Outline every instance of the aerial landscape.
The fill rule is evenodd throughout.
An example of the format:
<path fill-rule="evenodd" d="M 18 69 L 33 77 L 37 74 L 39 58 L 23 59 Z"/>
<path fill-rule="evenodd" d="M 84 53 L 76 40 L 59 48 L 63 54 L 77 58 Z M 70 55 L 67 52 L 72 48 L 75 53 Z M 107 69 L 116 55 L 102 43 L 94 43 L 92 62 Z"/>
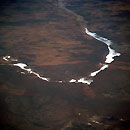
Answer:
<path fill-rule="evenodd" d="M 0 3 L 0 130 L 130 130 L 130 57 L 130 0 L 2 0 Z"/>

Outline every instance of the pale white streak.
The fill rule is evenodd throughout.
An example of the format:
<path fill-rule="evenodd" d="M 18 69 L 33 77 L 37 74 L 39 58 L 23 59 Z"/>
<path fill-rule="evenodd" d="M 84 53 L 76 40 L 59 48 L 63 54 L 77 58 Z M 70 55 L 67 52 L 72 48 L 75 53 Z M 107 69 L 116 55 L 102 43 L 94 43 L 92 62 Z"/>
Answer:
<path fill-rule="evenodd" d="M 121 54 L 116 52 L 115 50 L 110 47 L 112 44 L 111 40 L 109 40 L 105 38 L 99 36 L 95 33 L 89 32 L 87 28 L 85 28 L 86 33 L 90 36 L 91 36 L 100 41 L 106 44 L 108 48 L 109 52 L 107 56 L 106 57 L 105 63 L 110 63 L 114 61 L 114 57 L 122 55 Z"/>
<path fill-rule="evenodd" d="M 122 55 L 121 54 L 116 52 L 115 50 L 111 48 L 112 43 L 111 40 L 109 40 L 105 38 L 99 36 L 95 33 L 90 32 L 86 27 L 85 29 L 86 33 L 90 36 L 91 36 L 96 39 L 106 44 L 108 48 L 109 52 L 107 56 L 106 57 L 105 63 L 108 63 L 106 64 L 105 64 L 98 70 L 94 72 L 91 73 L 90 76 L 93 77 L 97 75 L 97 74 L 107 68 L 108 68 L 108 65 L 106 65 L 113 62 L 114 61 L 114 57 Z"/>
<path fill-rule="evenodd" d="M 2 58 L 6 61 L 8 61 L 8 59 L 4 57 Z"/>
<path fill-rule="evenodd" d="M 91 73 L 90 76 L 92 77 L 96 76 L 99 72 L 109 67 L 107 66 L 109 65 L 106 65 L 114 61 L 114 57 L 122 55 L 121 54 L 116 52 L 115 50 L 110 47 L 112 43 L 111 40 L 109 40 L 105 38 L 99 36 L 95 33 L 90 32 L 86 27 L 85 29 L 86 33 L 90 36 L 106 44 L 108 48 L 109 52 L 107 56 L 106 57 L 105 63 L 108 63 L 102 66 L 104 67 L 102 67 L 97 71 Z M 85 21 L 83 17 L 66 8 L 63 0 L 58 0 L 59 7 L 64 9 L 70 13 L 71 13 L 76 16 L 77 16 L 77 20 L 83 23 L 85 23 Z M 87 83 L 89 85 L 94 81 L 90 79 L 91 80 L 86 80 L 86 78 L 82 78 L 78 80 L 78 81 L 74 79 L 72 79 L 68 82 L 73 83 L 78 83 L 76 82 Z"/>
<path fill-rule="evenodd" d="M 5 56 L 2 58 L 6 61 L 7 61 L 12 57 L 10 56 Z"/>
<path fill-rule="evenodd" d="M 92 122 L 98 124 L 103 124 L 97 121 L 93 120 Z"/>
<path fill-rule="evenodd" d="M 108 45 L 109 47 L 112 43 L 111 40 L 109 40 L 105 38 L 99 36 L 95 33 L 93 33 L 87 30 L 89 29 L 85 28 L 86 33 L 90 36 L 91 36 L 100 41 Z"/>
<path fill-rule="evenodd" d="M 46 81 L 50 81 L 50 78 L 41 77 L 38 73 L 31 71 L 31 73 L 35 75 L 39 78 Z"/>
<path fill-rule="evenodd" d="M 31 74 L 31 73 L 35 75 L 39 78 L 43 80 L 47 81 L 51 80 L 49 78 L 41 77 L 38 73 L 34 72 L 29 68 L 25 68 L 28 66 L 26 64 L 22 63 L 15 63 L 17 64 L 13 64 L 13 65 L 18 67 L 21 68 L 21 69 L 26 71 Z M 6 61 L 8 61 L 8 59 L 11 59 L 11 61 L 19 61 L 16 59 L 11 58 L 11 56 L 5 56 L 2 58 Z M 24 74 L 24 72 L 20 72 L 23 74 Z"/>
<path fill-rule="evenodd" d="M 90 85 L 93 81 L 94 80 L 89 79 L 88 81 L 86 78 L 81 78 L 76 82 L 86 84 Z"/>
<path fill-rule="evenodd" d="M 63 81 L 58 81 L 59 83 L 63 83 Z"/>
<path fill-rule="evenodd" d="M 29 73 L 30 69 L 29 70 L 24 67 L 27 67 L 27 65 L 23 63 L 16 63 L 18 64 L 14 64 L 12 65 L 17 66 L 24 70 L 28 71 Z"/>
<path fill-rule="evenodd" d="M 93 125 L 92 124 L 88 122 L 87 124 L 89 125 Z"/>
<path fill-rule="evenodd" d="M 25 72 L 21 72 L 21 74 L 25 74 Z"/>
<path fill-rule="evenodd" d="M 104 64 L 100 69 L 96 71 L 91 73 L 90 76 L 93 77 L 97 75 L 98 73 L 107 68 L 108 68 L 108 65 L 106 64 Z"/>
<path fill-rule="evenodd" d="M 72 79 L 68 82 L 73 83 L 81 83 L 90 85 L 93 81 L 92 79 L 88 79 L 87 81 L 86 77 L 82 78 L 78 79 L 80 80 Z"/>
<path fill-rule="evenodd" d="M 28 73 L 36 75 L 37 77 L 41 79 L 47 81 L 51 81 L 49 80 L 51 79 L 47 78 L 41 76 L 37 73 L 33 71 L 29 68 L 25 68 L 28 66 L 26 64 L 22 63 L 16 63 L 18 64 L 13 64 L 13 65 L 18 67 L 22 69 L 23 70 L 27 71 Z"/>
<path fill-rule="evenodd" d="M 68 82 L 73 83 L 77 82 L 76 81 L 75 79 L 72 79 Z"/>
<path fill-rule="evenodd" d="M 109 52 L 109 53 L 106 57 L 105 63 L 112 63 L 110 62 L 114 61 L 114 57 L 122 55 L 121 54 L 116 52 L 115 50 L 110 48 L 110 46 L 108 46 Z"/>
<path fill-rule="evenodd" d="M 27 64 L 21 63 L 16 63 L 11 65 L 16 66 L 22 69 L 23 70 L 28 72 L 28 73 L 36 75 L 38 78 L 46 81 L 50 82 L 50 78 L 46 78 L 41 76 L 37 73 L 33 71 L 31 71 L 33 70 L 26 65 Z M 74 79 L 72 79 L 68 81 L 65 82 L 76 83 L 81 83 L 90 85 L 93 81 L 92 79 L 88 79 L 85 77 L 79 79 L 78 80 Z M 92 75 L 89 76 L 93 77 L 102 70 L 103 70 L 109 66 L 105 64 L 101 69 L 90 74 Z M 11 57 L 12 56 L 5 56 L 4 58 L 3 56 L 3 60 L 5 58 L 7 62 L 9 57 L 11 61 L 13 61 Z M 57 82 L 62 83 L 66 81 L 58 80 L 60 81 L 55 81 L 53 82 Z M 25 74 L 25 72 L 21 72 L 21 74 Z M 15 61 L 18 61 L 16 58 Z"/>
<path fill-rule="evenodd" d="M 87 28 L 85 28 L 87 34 L 104 43 L 108 46 L 109 53 L 106 57 L 105 63 L 112 63 L 110 62 L 114 61 L 114 57 L 116 56 L 120 56 L 120 53 L 118 53 L 113 49 L 110 47 L 112 43 L 111 41 L 105 38 L 99 36 L 95 33 L 89 32 Z M 18 64 L 14 64 L 12 65 L 17 66 L 26 71 L 29 73 L 31 73 L 35 75 L 39 78 L 41 79 L 49 82 L 50 80 L 49 78 L 41 77 L 38 73 L 34 72 L 29 68 L 25 68 L 28 66 L 26 64 L 22 63 L 16 63 Z M 92 79 L 86 79 L 86 77 L 81 78 L 79 80 L 73 79 L 72 79 L 68 82 L 73 83 L 81 83 L 90 85 L 93 81 Z M 104 64 L 100 69 L 94 72 L 90 73 L 90 76 L 93 77 L 95 76 L 100 72 L 109 67 L 108 66 L 107 64 Z M 12 57 L 9 56 L 6 56 L 2 58 L 6 61 L 8 61 L 8 59 Z M 54 81 L 56 82 L 63 83 L 63 81 L 61 80 L 59 81 Z M 17 61 L 17 59 L 12 60 L 14 59 L 11 60 L 13 61 Z"/>

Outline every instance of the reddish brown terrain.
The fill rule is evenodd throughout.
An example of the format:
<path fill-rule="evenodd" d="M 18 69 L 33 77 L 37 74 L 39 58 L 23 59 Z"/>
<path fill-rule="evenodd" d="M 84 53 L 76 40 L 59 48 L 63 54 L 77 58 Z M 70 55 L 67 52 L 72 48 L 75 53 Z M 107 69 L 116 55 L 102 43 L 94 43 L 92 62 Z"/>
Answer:
<path fill-rule="evenodd" d="M 130 64 L 130 14 L 130 4 L 129 0 L 48 0 L 20 0 L 5 0 L 0 3 L 0 84 L 0 129 L 3 130 L 129 130 L 130 116 Z M 101 63 L 104 63 L 108 50 L 107 46 L 103 43 L 86 34 L 84 29 L 85 27 L 103 37 L 104 37 L 113 41 L 112 48 L 121 53 L 120 57 L 114 57 L 115 60 L 109 66 L 109 68 L 99 73 L 94 77 L 94 81 L 89 85 L 81 83 L 69 83 L 68 81 L 73 78 L 78 79 L 87 76 L 92 72 L 97 70 L 101 67 Z M 37 77 L 36 75 L 28 73 L 20 68 L 12 65 L 12 63 L 17 63 L 19 62 L 24 63 L 35 72 L 41 75 L 52 79 L 50 82 L 44 81 Z M 19 61 L 4 60 L 3 57 L 8 55 Z M 56 82 L 60 80 L 65 81 L 61 83 Z"/>

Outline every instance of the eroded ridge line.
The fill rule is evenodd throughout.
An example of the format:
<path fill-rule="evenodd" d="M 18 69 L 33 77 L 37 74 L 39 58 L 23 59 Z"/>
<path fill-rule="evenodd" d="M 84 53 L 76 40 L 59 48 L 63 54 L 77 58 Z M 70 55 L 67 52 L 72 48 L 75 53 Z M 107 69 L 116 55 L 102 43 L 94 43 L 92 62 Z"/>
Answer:
<path fill-rule="evenodd" d="M 108 38 L 104 38 L 100 36 L 95 33 L 90 32 L 86 27 L 86 23 L 85 25 L 86 22 L 83 17 L 84 16 L 81 16 L 72 11 L 67 8 L 66 8 L 65 4 L 65 0 L 58 0 L 59 9 L 60 8 L 61 8 L 65 10 L 69 13 L 70 13 L 76 16 L 77 17 L 77 21 L 78 21 L 83 24 L 81 25 L 86 28 L 85 29 L 86 34 L 96 39 L 97 40 L 102 42 L 106 44 L 108 48 L 109 52 L 107 56 L 106 57 L 105 64 L 102 64 L 102 67 L 98 70 L 91 73 L 90 72 L 89 79 L 86 78 L 88 77 L 83 77 L 78 80 L 74 79 L 72 79 L 68 82 L 72 83 L 76 83 L 80 82 L 81 83 L 85 83 L 89 85 L 93 82 L 93 77 L 94 77 L 99 73 L 109 67 L 108 63 L 109 64 L 112 63 L 114 61 L 114 57 L 120 56 L 121 54 L 117 52 L 113 49 L 111 48 L 112 42 L 113 41 L 106 39 Z"/>
<path fill-rule="evenodd" d="M 31 74 L 33 74 L 40 79 L 41 79 L 48 82 L 50 81 L 50 78 L 48 78 L 40 76 L 41 75 L 37 73 L 33 71 L 31 71 L 33 70 L 26 65 L 28 64 L 22 63 L 16 63 L 12 64 L 8 64 L 11 65 L 16 66 L 27 72 Z M 4 56 L 3 59 L 4 60 L 7 62 L 9 61 L 13 61 L 18 62 L 18 60 L 16 59 L 11 58 L 11 56 Z M 25 72 L 20 72 L 23 74 L 25 74 Z"/>
<path fill-rule="evenodd" d="M 63 0 L 58 0 L 58 3 L 59 7 L 76 16 L 77 16 L 77 20 L 81 23 L 82 23 L 82 26 L 86 28 L 85 29 L 86 34 L 106 44 L 108 48 L 109 52 L 107 56 L 106 57 L 105 63 L 101 65 L 103 66 L 98 70 L 91 73 L 90 73 L 89 77 L 83 77 L 79 79 L 76 79 L 72 78 L 71 80 L 67 81 L 60 80 L 58 81 L 54 81 L 52 82 L 57 82 L 61 83 L 65 82 L 74 83 L 81 83 L 90 85 L 93 81 L 93 78 L 99 73 L 104 70 L 108 68 L 110 63 L 112 63 L 114 61 L 114 57 L 120 56 L 121 54 L 117 52 L 113 49 L 111 48 L 112 42 L 113 41 L 106 39 L 108 38 L 104 38 L 100 36 L 95 33 L 90 32 L 86 27 L 86 22 L 83 17 L 70 10 L 65 7 L 65 1 Z M 15 63 L 17 64 L 13 64 L 11 65 L 16 66 L 22 69 L 23 70 L 27 71 L 28 73 L 36 75 L 37 77 L 48 82 L 51 82 L 51 79 L 49 78 L 47 78 L 40 76 L 41 75 L 35 72 L 25 64 L 23 63 Z M 8 61 L 9 61 L 10 58 L 13 62 L 14 61 L 18 61 L 17 59 L 11 59 L 11 57 L 12 56 L 5 56 L 4 55 L 3 60 Z M 20 72 L 23 73 L 24 75 L 24 72 Z"/>
<path fill-rule="evenodd" d="M 106 44 L 108 48 L 109 52 L 107 56 L 106 57 L 105 63 L 107 63 L 108 64 L 113 62 L 114 61 L 114 57 L 120 56 L 121 54 L 117 52 L 113 49 L 111 48 L 112 42 L 112 41 L 107 39 L 100 36 L 95 33 L 93 33 L 87 30 L 89 29 L 85 28 L 85 30 L 86 34 L 87 34 L 92 37 L 98 40 L 99 41 L 100 41 Z"/>
<path fill-rule="evenodd" d="M 74 82 L 75 81 L 75 83 L 83 83 L 90 85 L 91 82 L 94 82 L 91 80 L 86 80 L 86 78 L 82 78 L 78 80 L 77 80 L 73 80 L 73 79 L 68 81 L 60 80 L 53 81 L 51 78 L 48 78 L 40 76 L 40 73 L 39 75 L 36 71 L 35 73 L 31 68 L 29 68 L 27 64 L 19 62 L 17 59 L 15 59 L 10 56 L 3 56 L 3 60 L 7 62 L 12 61 L 18 62 L 19 63 L 13 63 L 15 64 L 12 63 L 7 65 L 10 65 L 18 67 L 23 70 L 31 74 L 33 74 L 38 78 L 45 81 L 50 82 L 54 82 L 63 83 L 67 82 L 68 83 L 74 83 Z M 21 74 L 25 74 L 25 72 L 21 72 Z"/>
<path fill-rule="evenodd" d="M 120 56 L 121 54 L 117 52 L 113 49 L 111 48 L 112 42 L 113 41 L 106 39 L 108 38 L 104 38 L 100 36 L 95 33 L 90 32 L 86 27 L 85 30 L 86 34 L 98 40 L 99 41 L 100 41 L 106 44 L 108 48 L 109 52 L 107 56 L 106 57 L 105 64 L 102 64 L 102 67 L 98 70 L 91 73 L 90 73 L 89 77 L 91 78 L 87 80 L 86 81 L 86 77 L 82 78 L 79 80 L 77 80 L 83 83 L 87 83 L 89 86 L 93 81 L 93 77 L 94 77 L 99 73 L 104 70 L 108 68 L 110 63 L 112 63 L 114 61 L 114 57 Z M 71 80 L 69 81 L 71 82 L 78 82 L 74 79 L 73 79 Z"/>

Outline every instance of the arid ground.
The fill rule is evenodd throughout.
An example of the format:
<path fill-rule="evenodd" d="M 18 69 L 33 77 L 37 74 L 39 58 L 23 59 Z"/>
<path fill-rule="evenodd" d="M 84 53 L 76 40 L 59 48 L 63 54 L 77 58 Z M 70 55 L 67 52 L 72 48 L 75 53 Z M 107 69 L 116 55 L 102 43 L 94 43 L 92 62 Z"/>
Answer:
<path fill-rule="evenodd" d="M 0 130 L 130 130 L 130 58 L 130 0 L 3 0 L 0 3 Z M 110 64 L 108 68 L 96 75 L 90 85 L 81 83 L 73 83 L 67 82 L 73 78 L 78 79 L 84 77 L 88 77 L 91 72 L 98 70 L 105 60 L 105 58 L 108 53 L 108 48 L 104 43 L 93 38 L 85 33 L 85 26 L 92 32 L 111 40 L 113 43 L 111 47 L 121 54 L 119 57 L 114 57 L 115 60 Z M 42 76 L 52 79 L 51 82 L 43 81 L 35 75 L 31 74 L 12 64 L 17 62 L 24 63 L 35 72 Z M 9 59 L 4 61 L 3 56 L 9 56 L 19 61 Z M 57 81 L 64 81 L 62 82 L 55 82 Z"/>

